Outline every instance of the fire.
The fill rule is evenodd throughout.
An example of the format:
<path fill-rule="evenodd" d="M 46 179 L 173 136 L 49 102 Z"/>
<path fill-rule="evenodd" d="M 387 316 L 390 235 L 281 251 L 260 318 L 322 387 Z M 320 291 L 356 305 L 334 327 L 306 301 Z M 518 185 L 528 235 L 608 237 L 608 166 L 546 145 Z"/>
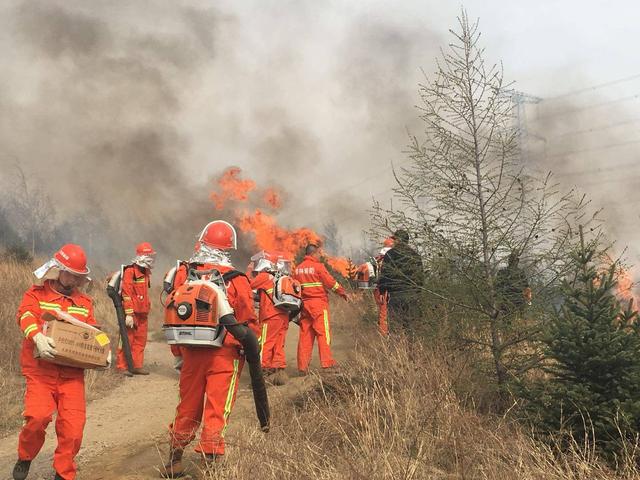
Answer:
<path fill-rule="evenodd" d="M 281 208 L 282 204 L 281 196 L 278 191 L 272 188 L 267 188 L 264 193 L 263 197 L 264 203 L 272 208 L 272 209 L 277 210 Z"/>
<path fill-rule="evenodd" d="M 635 287 L 634 276 L 630 270 L 622 268 L 620 268 L 618 272 L 617 286 L 616 288 L 618 296 L 627 303 L 632 299 L 634 300 L 634 307 L 637 308 L 638 304 L 638 299 L 636 293 L 633 291 Z"/>
<path fill-rule="evenodd" d="M 320 240 L 320 236 L 312 230 L 307 228 L 301 228 L 293 230 L 288 230 L 278 225 L 276 219 L 257 208 L 253 213 L 245 211 L 240 214 L 238 224 L 241 231 L 253 233 L 255 245 L 258 250 L 279 251 L 284 253 L 293 258 L 299 250 L 311 242 L 316 242 Z"/>
<path fill-rule="evenodd" d="M 250 200 L 251 193 L 255 191 L 255 201 L 260 194 L 263 206 L 275 211 L 279 210 L 282 206 L 282 196 L 275 188 L 258 189 L 254 180 L 241 178 L 241 170 L 236 167 L 231 167 L 224 172 L 217 182 L 220 191 L 214 192 L 210 196 L 214 203 L 217 210 L 224 208 L 230 200 L 234 202 L 235 222 L 240 230 L 245 233 L 252 233 L 255 250 L 278 251 L 293 259 L 300 250 L 310 243 L 322 241 L 321 236 L 311 229 L 305 227 L 290 229 L 282 227 L 274 216 L 266 213 L 258 207 L 251 212 L 245 204 Z M 349 274 L 350 261 L 346 258 L 336 257 L 328 257 L 327 261 L 331 267 L 345 277 Z"/>
<path fill-rule="evenodd" d="M 240 179 L 241 168 L 236 167 L 229 167 L 217 181 L 220 188 L 220 193 L 213 192 L 210 197 L 214 201 L 216 210 L 222 210 L 226 202 L 230 199 L 242 202 L 248 200 L 250 192 L 256 188 L 255 182 L 251 180 L 244 180 Z"/>

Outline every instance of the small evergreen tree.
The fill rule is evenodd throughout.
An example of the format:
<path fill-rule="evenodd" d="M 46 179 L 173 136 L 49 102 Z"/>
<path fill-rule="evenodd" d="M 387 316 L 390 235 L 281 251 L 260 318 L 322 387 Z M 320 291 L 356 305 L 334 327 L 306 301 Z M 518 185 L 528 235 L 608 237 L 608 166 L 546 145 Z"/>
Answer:
<path fill-rule="evenodd" d="M 581 228 L 580 243 L 572 254 L 573 272 L 562 284 L 564 302 L 557 315 L 550 323 L 544 340 L 546 360 L 543 377 L 527 390 L 529 413 L 542 432 L 569 434 L 578 442 L 593 441 L 601 453 L 610 458 L 614 457 L 624 440 L 631 440 L 638 434 L 640 423 L 640 339 L 638 335 L 637 312 L 632 309 L 632 300 L 625 309 L 615 295 L 619 268 L 618 261 L 607 267 L 604 260 L 606 251 L 600 249 L 597 240 L 586 243 Z"/>

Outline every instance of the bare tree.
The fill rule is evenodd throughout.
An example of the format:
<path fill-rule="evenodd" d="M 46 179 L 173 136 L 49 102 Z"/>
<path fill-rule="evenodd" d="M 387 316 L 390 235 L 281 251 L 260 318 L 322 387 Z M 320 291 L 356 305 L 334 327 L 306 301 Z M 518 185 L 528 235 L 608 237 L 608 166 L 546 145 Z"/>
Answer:
<path fill-rule="evenodd" d="M 397 182 L 395 190 L 396 209 L 390 210 L 375 205 L 374 228 L 392 230 L 401 227 L 409 231 L 431 274 L 424 291 L 455 314 L 446 316 L 457 322 L 457 335 L 467 344 L 488 353 L 497 382 L 502 385 L 513 375 L 518 375 L 536 364 L 540 357 L 533 341 L 540 330 L 554 288 L 566 268 L 569 240 L 578 219 L 584 221 L 585 201 L 572 192 L 564 193 L 553 182 L 550 174 L 538 179 L 526 174 L 519 152 L 510 99 L 506 94 L 501 65 L 487 66 L 479 40 L 478 22 L 470 23 L 464 10 L 459 19 L 459 31 L 451 31 L 454 39 L 440 59 L 435 77 L 420 86 L 421 104 L 420 113 L 426 129 L 426 138 L 422 141 L 412 136 L 409 148 L 410 166 L 395 174 Z M 510 253 L 522 258 L 533 288 L 537 307 L 523 316 L 505 308 L 496 284 L 497 273 Z"/>
<path fill-rule="evenodd" d="M 22 238 L 29 243 L 32 256 L 36 253 L 37 241 L 43 241 L 50 237 L 53 232 L 55 221 L 55 209 L 47 193 L 38 183 L 28 179 L 20 164 L 16 161 L 14 165 L 15 173 L 15 179 L 8 202 L 9 207 L 8 212 L 14 226 Z"/>

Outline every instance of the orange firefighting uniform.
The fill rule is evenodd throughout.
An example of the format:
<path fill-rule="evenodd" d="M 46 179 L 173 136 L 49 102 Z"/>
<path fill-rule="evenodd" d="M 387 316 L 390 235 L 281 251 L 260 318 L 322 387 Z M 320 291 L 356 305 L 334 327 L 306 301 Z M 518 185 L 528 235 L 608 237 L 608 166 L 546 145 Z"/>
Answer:
<path fill-rule="evenodd" d="M 177 356 L 181 355 L 183 359 L 179 385 L 180 399 L 174 420 L 170 427 L 171 445 L 172 449 L 183 449 L 194 439 L 201 422 L 203 424 L 199 442 L 195 450 L 204 454 L 224 454 L 225 447 L 224 437 L 228 421 L 235 399 L 244 362 L 244 357 L 241 353 L 241 345 L 228 333 L 221 348 L 178 347 L 172 346 L 172 352 Z M 229 302 L 239 323 L 247 323 L 258 337 L 260 328 L 254 313 L 251 287 L 247 278 L 243 275 L 231 279 L 227 284 L 227 291 Z M 175 289 L 186 282 L 187 275 L 187 267 L 183 264 L 176 273 L 174 284 Z M 227 266 L 208 264 L 197 265 L 198 270 L 208 270 L 214 268 L 223 274 L 234 269 Z"/>
<path fill-rule="evenodd" d="M 381 294 L 377 286 L 374 290 L 374 298 L 378 307 L 378 329 L 380 334 L 385 336 L 389 334 L 388 325 L 388 293 Z"/>
<path fill-rule="evenodd" d="M 123 276 L 121 282 L 123 305 L 125 315 L 132 315 L 134 319 L 134 328 L 127 329 L 127 333 L 131 350 L 134 368 L 142 368 L 144 361 L 144 351 L 147 343 L 148 325 L 148 316 L 150 309 L 150 300 L 149 296 L 150 280 L 150 269 L 140 267 L 136 263 L 125 267 L 123 272 Z M 120 370 L 127 370 L 127 365 L 121 344 L 118 349 L 117 368 Z"/>
<path fill-rule="evenodd" d="M 302 291 L 303 308 L 300 317 L 300 327 L 297 359 L 299 371 L 307 371 L 312 355 L 314 341 L 317 336 L 321 367 L 326 368 L 336 365 L 331 352 L 331 335 L 328 298 L 327 291 L 332 291 L 346 299 L 346 291 L 329 273 L 323 263 L 311 256 L 305 256 L 304 260 L 296 267 L 293 277 L 301 283 Z"/>
<path fill-rule="evenodd" d="M 274 291 L 274 275 L 264 271 L 258 274 L 251 282 L 251 288 L 255 290 L 259 291 L 259 322 L 262 326 L 261 339 L 261 355 L 263 368 L 286 368 L 286 360 L 284 348 L 289 322 L 289 313 L 275 307 L 272 298 Z"/>
<path fill-rule="evenodd" d="M 75 290 L 70 296 L 65 296 L 53 290 L 51 281 L 47 281 L 41 286 L 33 286 L 27 290 L 18 309 L 17 319 L 25 338 L 22 345 L 20 360 L 23 375 L 26 381 L 26 388 L 24 406 L 24 424 L 19 435 L 18 456 L 20 460 L 32 460 L 37 456 L 44 442 L 46 426 L 51 422 L 53 413 L 57 410 L 55 429 L 58 441 L 53 463 L 55 471 L 66 480 L 73 480 L 76 476 L 76 466 L 74 459 L 80 449 L 85 421 L 85 410 L 84 373 L 83 369 L 56 365 L 50 362 L 33 358 L 35 345 L 32 339 L 37 333 L 42 332 L 43 323 L 42 316 L 46 311 L 59 310 L 67 312 L 77 319 L 91 325 L 96 325 L 91 297 Z"/>

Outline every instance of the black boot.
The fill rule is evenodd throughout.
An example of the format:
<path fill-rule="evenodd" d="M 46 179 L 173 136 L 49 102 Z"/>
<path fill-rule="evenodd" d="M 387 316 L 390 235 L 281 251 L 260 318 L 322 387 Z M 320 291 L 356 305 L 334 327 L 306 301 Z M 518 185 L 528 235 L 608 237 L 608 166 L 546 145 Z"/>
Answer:
<path fill-rule="evenodd" d="M 13 480 L 26 480 L 31 464 L 31 460 L 18 460 L 15 465 L 13 471 Z"/>
<path fill-rule="evenodd" d="M 178 478 L 184 476 L 184 468 L 182 464 L 183 449 L 171 449 L 169 453 L 169 457 L 168 461 L 164 466 L 164 471 L 160 473 L 163 478 Z"/>
<path fill-rule="evenodd" d="M 55 480 L 63 480 L 65 479 L 56 472 L 54 479 Z"/>

